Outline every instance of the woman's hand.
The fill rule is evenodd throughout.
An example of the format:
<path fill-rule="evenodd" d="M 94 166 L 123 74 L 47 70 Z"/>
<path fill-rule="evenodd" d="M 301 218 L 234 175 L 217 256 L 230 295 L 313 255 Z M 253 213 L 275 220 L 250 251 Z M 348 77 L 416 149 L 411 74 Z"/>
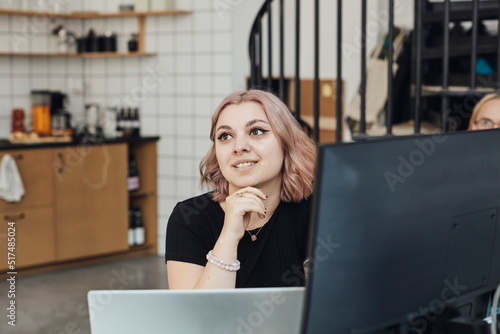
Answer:
<path fill-rule="evenodd" d="M 221 235 L 226 235 L 239 241 L 244 235 L 245 231 L 249 224 L 252 213 L 256 213 L 260 219 L 265 219 L 267 212 L 263 200 L 269 198 L 259 189 L 251 187 L 246 187 L 235 192 L 226 198 L 225 203 L 225 215 L 224 226 Z"/>

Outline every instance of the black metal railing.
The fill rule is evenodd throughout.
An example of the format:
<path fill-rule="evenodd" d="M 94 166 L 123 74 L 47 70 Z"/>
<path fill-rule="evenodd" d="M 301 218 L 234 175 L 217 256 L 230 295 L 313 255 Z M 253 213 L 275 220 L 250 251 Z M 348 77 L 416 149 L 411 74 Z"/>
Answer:
<path fill-rule="evenodd" d="M 429 100 L 433 98 L 440 100 L 440 131 L 445 132 L 450 131 L 450 99 L 459 97 L 463 98 L 472 96 L 478 99 L 487 93 L 500 90 L 500 33 L 496 38 L 496 46 L 478 44 L 478 33 L 481 20 L 497 19 L 500 32 L 500 6 L 497 0 L 475 0 L 456 2 L 445 0 L 431 3 L 427 0 L 414 0 L 414 27 L 412 34 L 411 52 L 406 52 L 404 57 L 410 57 L 412 78 L 407 80 L 408 92 L 411 96 L 412 115 L 407 118 L 413 121 L 413 134 L 421 133 L 423 121 L 428 117 L 425 113 L 429 108 Z M 278 2 L 279 10 L 279 79 L 277 87 L 273 87 L 272 20 L 272 0 L 266 0 L 258 12 L 251 30 L 249 45 L 251 68 L 249 86 L 273 90 L 284 100 L 285 94 L 284 61 L 295 61 L 294 92 L 294 106 L 289 106 L 297 119 L 301 122 L 300 97 L 300 32 L 301 28 L 300 13 L 301 0 L 295 0 L 295 59 L 284 58 L 284 0 Z M 387 36 L 386 40 L 387 48 L 385 56 L 387 61 L 387 94 L 385 106 L 385 136 L 393 136 L 394 121 L 402 111 L 400 106 L 394 104 L 395 93 L 394 88 L 395 73 L 392 65 L 399 60 L 394 58 L 394 0 L 387 0 L 388 8 Z M 450 23 L 469 21 L 473 23 L 470 33 L 470 59 L 469 85 L 459 84 L 459 89 L 453 88 L 458 85 L 450 80 L 450 61 L 463 54 L 463 45 L 453 45 L 450 41 Z M 367 32 L 367 0 L 361 0 L 361 21 L 360 64 L 361 74 L 359 90 L 359 123 L 352 139 L 359 140 L 371 138 L 367 133 L 368 127 L 366 115 L 367 101 Z M 337 25 L 336 38 L 337 78 L 335 114 L 336 123 L 335 140 L 341 142 L 343 120 L 342 109 L 342 0 L 337 0 Z M 319 112 L 320 108 L 319 81 L 320 68 L 319 59 L 320 48 L 319 39 L 320 33 L 319 24 L 320 0 L 314 0 L 314 52 L 313 129 L 319 129 Z M 477 71 L 478 49 L 491 53 L 492 49 L 496 50 L 496 79 L 478 89 Z M 267 40 L 268 55 L 267 83 L 263 82 L 262 53 L 262 20 L 267 16 Z M 441 76 L 440 85 L 433 84 L 434 91 L 429 91 L 427 63 L 434 61 L 433 66 L 440 57 Z M 442 25 L 442 40 L 437 47 L 428 45 L 426 32 L 437 25 Z M 319 131 L 314 131 L 314 139 L 319 142 Z"/>
<path fill-rule="evenodd" d="M 272 60 L 272 16 L 270 10 L 272 0 L 266 0 L 265 2 L 258 12 L 251 29 L 249 44 L 250 58 L 250 86 L 260 88 L 271 87 L 272 74 L 268 76 L 268 81 L 267 85 L 263 85 L 262 51 L 262 20 L 265 15 L 269 13 L 268 18 L 269 25 L 268 34 L 270 36 L 268 45 L 269 49 L 269 60 Z M 272 73 L 272 61 L 269 61 L 269 73 Z M 280 43 L 284 43 L 283 38 L 280 38 Z M 281 72 L 280 77 L 284 76 Z"/>
<path fill-rule="evenodd" d="M 273 24 L 272 19 L 271 4 L 274 0 L 266 0 L 258 12 L 251 29 L 249 42 L 250 64 L 250 77 L 249 86 L 253 88 L 273 90 L 272 65 L 272 28 Z M 303 122 L 300 116 L 300 17 L 300 0 L 295 0 L 295 55 L 294 106 L 289 106 L 297 120 L 305 128 L 310 136 L 312 133 L 312 129 L 307 123 Z M 284 0 L 279 0 L 279 15 L 280 19 L 279 26 L 279 78 L 277 90 L 279 96 L 286 102 L 284 68 L 285 61 L 284 56 Z M 268 29 L 267 33 L 268 45 L 268 70 L 267 83 L 264 84 L 263 72 L 262 43 L 263 38 L 262 21 L 267 14 Z"/>

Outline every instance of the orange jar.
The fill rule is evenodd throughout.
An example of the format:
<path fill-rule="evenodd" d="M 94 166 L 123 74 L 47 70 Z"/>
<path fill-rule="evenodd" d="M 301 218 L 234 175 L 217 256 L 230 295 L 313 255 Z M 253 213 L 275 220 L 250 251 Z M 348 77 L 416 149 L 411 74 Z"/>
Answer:
<path fill-rule="evenodd" d="M 41 136 L 50 136 L 51 132 L 50 99 L 51 95 L 49 91 L 31 91 L 32 107 L 32 130 L 36 133 Z"/>

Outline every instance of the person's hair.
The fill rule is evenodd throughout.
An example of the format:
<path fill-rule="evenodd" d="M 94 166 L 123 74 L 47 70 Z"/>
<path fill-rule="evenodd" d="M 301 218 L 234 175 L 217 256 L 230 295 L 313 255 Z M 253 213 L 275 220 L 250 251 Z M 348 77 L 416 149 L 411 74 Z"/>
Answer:
<path fill-rule="evenodd" d="M 500 99 L 500 93 L 492 93 L 484 96 L 476 105 L 473 110 L 469 123 L 469 130 L 472 130 L 473 125 L 476 121 L 476 119 L 480 111 L 486 102 L 496 99 Z"/>
<path fill-rule="evenodd" d="M 298 202 L 309 197 L 313 190 L 313 182 L 316 165 L 317 148 L 313 140 L 306 135 L 285 104 L 272 93 L 259 90 L 249 90 L 233 93 L 226 97 L 218 106 L 212 118 L 210 137 L 213 143 L 211 147 L 200 163 L 201 185 L 206 185 L 213 190 L 213 200 L 219 202 L 224 200 L 228 196 L 229 185 L 222 173 L 216 157 L 215 138 L 216 124 L 223 110 L 230 105 L 238 105 L 245 102 L 250 102 L 258 104 L 266 114 L 271 127 L 281 144 L 284 154 L 284 160 L 282 168 L 281 200 L 285 202 Z"/>

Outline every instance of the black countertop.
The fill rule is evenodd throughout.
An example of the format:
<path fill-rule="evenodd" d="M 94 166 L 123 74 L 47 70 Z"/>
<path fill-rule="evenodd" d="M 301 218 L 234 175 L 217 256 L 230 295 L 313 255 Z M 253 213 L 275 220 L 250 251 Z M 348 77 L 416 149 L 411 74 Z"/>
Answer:
<path fill-rule="evenodd" d="M 111 139 L 101 138 L 93 138 L 85 137 L 79 140 L 74 140 L 71 142 L 40 143 L 31 143 L 15 144 L 11 143 L 6 139 L 0 139 L 0 150 L 27 149 L 40 148 L 63 147 L 69 146 L 88 145 L 118 144 L 121 143 L 136 143 L 152 141 L 156 141 L 160 139 L 158 136 L 147 136 L 143 137 L 120 137 Z"/>

